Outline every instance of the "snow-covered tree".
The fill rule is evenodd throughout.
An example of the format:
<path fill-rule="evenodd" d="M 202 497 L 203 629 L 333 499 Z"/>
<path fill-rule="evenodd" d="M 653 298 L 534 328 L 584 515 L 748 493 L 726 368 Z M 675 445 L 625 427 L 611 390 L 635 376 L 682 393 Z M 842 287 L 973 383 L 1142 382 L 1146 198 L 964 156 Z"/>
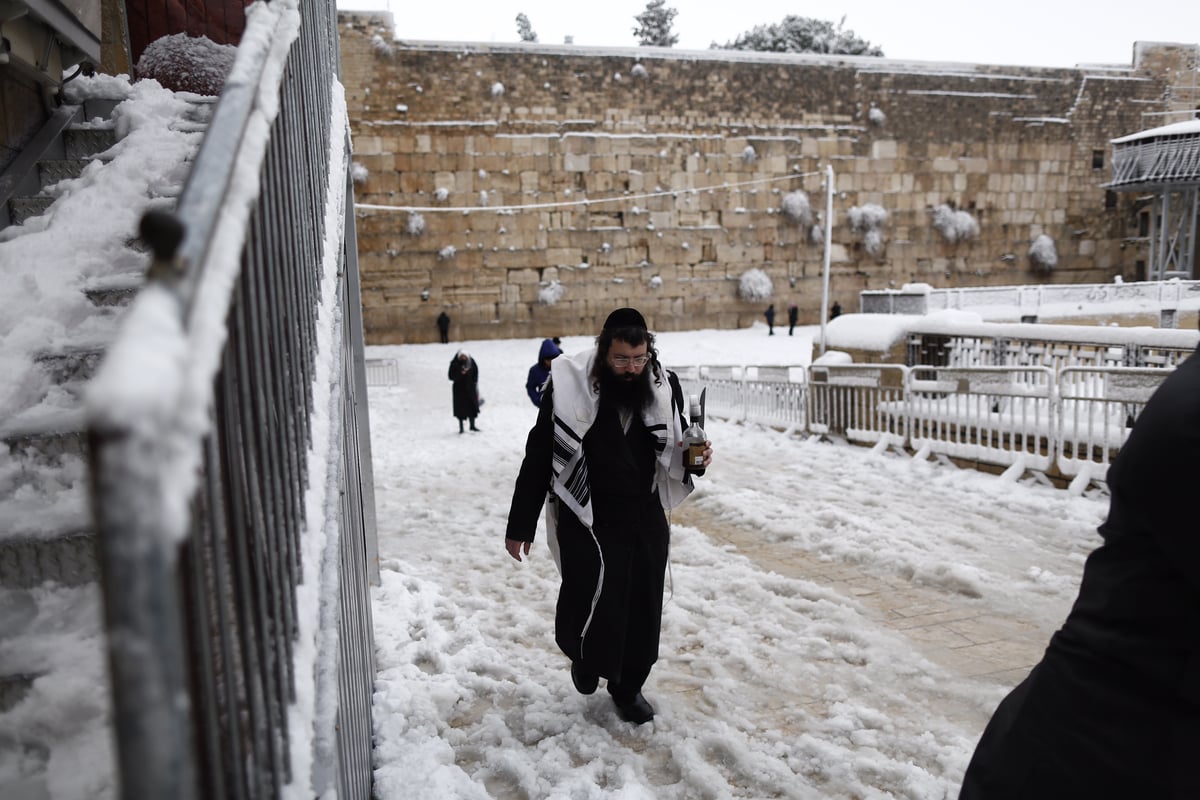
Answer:
<path fill-rule="evenodd" d="M 776 52 L 858 55 L 883 57 L 883 51 L 857 36 L 854 32 L 843 28 L 845 16 L 835 25 L 828 21 L 788 14 L 780 24 L 759 25 L 722 46 L 712 43 L 712 49 L 731 49 Z"/>
<path fill-rule="evenodd" d="M 521 41 L 535 43 L 539 41 L 536 33 L 532 28 L 530 21 L 526 14 L 522 13 L 518 13 L 516 17 L 517 30 Z"/>
<path fill-rule="evenodd" d="M 394 52 L 391 42 L 380 35 L 378 33 L 372 37 L 372 46 L 377 55 L 384 57 L 391 57 Z"/>
<path fill-rule="evenodd" d="M 558 280 L 553 280 L 538 290 L 538 299 L 541 304 L 546 305 L 555 305 L 563 296 L 565 292 L 565 288 Z"/>
<path fill-rule="evenodd" d="M 794 190 L 784 196 L 781 203 L 781 211 L 786 218 L 799 225 L 809 227 L 813 221 L 811 205 L 807 193 L 802 190 Z"/>
<path fill-rule="evenodd" d="M 411 211 L 408 216 L 406 228 L 408 234 L 415 237 L 423 234 L 425 230 L 425 219 L 419 212 Z"/>
<path fill-rule="evenodd" d="M 1052 271 L 1059 261 L 1053 239 L 1045 234 L 1040 234 L 1033 242 L 1029 251 L 1029 258 L 1034 267 L 1046 272 Z"/>
<path fill-rule="evenodd" d="M 867 253 L 873 256 L 879 256 L 883 251 L 883 240 L 882 229 L 888 218 L 888 213 L 881 205 L 867 203 L 860 207 L 853 207 L 848 210 L 848 216 L 852 230 L 861 234 L 864 247 Z"/>
<path fill-rule="evenodd" d="M 932 223 L 935 229 L 939 231 L 948 242 L 952 243 L 962 240 L 976 237 L 979 233 L 979 226 L 976 220 L 967 212 L 953 209 L 948 205 L 942 204 L 933 209 L 933 216 Z"/>
<path fill-rule="evenodd" d="M 640 15 L 635 15 L 635 20 L 640 24 L 632 30 L 640 46 L 672 47 L 678 42 L 679 36 L 672 32 L 674 18 L 678 13 L 677 9 L 665 7 L 665 0 L 651 0 L 647 4 L 646 8 Z"/>
<path fill-rule="evenodd" d="M 773 283 L 769 275 L 759 268 L 750 268 L 739 277 L 738 295 L 743 300 L 753 302 L 768 299 L 773 295 Z"/>

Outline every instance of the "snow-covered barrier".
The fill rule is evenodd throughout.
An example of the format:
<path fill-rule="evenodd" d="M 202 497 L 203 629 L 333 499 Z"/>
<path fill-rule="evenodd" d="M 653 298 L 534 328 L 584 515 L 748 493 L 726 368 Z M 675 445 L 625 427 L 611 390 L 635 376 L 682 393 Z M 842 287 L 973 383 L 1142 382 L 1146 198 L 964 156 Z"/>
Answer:
<path fill-rule="evenodd" d="M 121 797 L 369 797 L 371 792 L 371 706 L 375 665 L 368 585 L 377 574 L 374 507 L 346 110 L 338 70 L 335 4 L 282 0 L 251 5 L 234 63 L 174 212 L 155 212 L 142 219 L 142 234 L 155 254 L 141 291 L 87 393 L 91 478 L 109 645 Z"/>
<path fill-rule="evenodd" d="M 1030 473 L 1068 480 L 1074 492 L 1103 483 L 1106 471 L 1150 396 L 1174 367 L 1048 366 L 919 366 L 831 363 L 807 366 L 696 366 L 675 368 L 686 394 L 707 390 L 706 412 L 717 417 L 768 425 L 810 435 L 844 440 L 858 445 L 909 452 L 919 458 L 941 458 L 1005 469 L 1011 479 Z"/>

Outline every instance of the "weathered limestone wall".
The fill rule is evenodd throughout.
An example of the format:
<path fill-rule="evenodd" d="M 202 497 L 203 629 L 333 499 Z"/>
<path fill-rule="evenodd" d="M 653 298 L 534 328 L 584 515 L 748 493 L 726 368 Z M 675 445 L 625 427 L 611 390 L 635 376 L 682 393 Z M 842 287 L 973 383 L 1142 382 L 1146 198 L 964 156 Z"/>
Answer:
<path fill-rule="evenodd" d="M 437 335 L 433 320 L 443 307 L 453 319 L 453 339 L 592 333 L 614 306 L 636 305 L 659 331 L 749 325 L 772 301 L 782 322 L 789 302 L 798 303 L 802 324 L 819 320 L 824 248 L 811 231 L 824 226 L 824 169 L 835 170 L 830 294 L 849 312 L 858 308 L 857 292 L 923 281 L 936 287 L 1135 279 L 1147 246 L 1139 236 L 1136 197 L 1105 192 L 1112 138 L 1157 125 L 1171 81 L 1195 67 L 1195 46 L 1143 47 L 1139 59 L 1155 71 L 1130 68 L 1056 69 L 902 62 L 867 58 L 680 52 L 668 50 L 392 42 L 389 16 L 343 13 L 340 18 L 342 68 L 357 164 L 367 173 L 356 186 L 365 323 L 369 343 L 431 342 Z M 944 204 L 968 214 L 979 226 L 978 236 L 951 242 L 933 224 L 933 209 Z M 771 300 L 743 300 L 738 279 L 751 267 L 766 271 L 774 285 Z M 1030 264 L 1030 243 L 1042 233 L 1053 238 L 1059 262 L 1049 273 Z M 869 204 L 886 209 L 887 222 L 872 236 L 849 221 Z M 782 211 L 785 196 L 800 191 L 813 214 L 801 223 Z M 361 209 L 362 204 L 419 208 L 420 225 L 409 212 Z"/>

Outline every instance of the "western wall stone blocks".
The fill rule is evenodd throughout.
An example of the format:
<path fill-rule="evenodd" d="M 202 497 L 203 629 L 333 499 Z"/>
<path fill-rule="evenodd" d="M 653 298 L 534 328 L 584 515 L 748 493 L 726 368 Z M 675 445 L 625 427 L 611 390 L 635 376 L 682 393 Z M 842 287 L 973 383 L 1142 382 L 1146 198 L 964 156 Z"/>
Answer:
<path fill-rule="evenodd" d="M 610 267 L 562 273 L 569 297 L 592 297 L 603 306 L 617 301 L 653 304 L 665 314 L 708 286 L 670 280 L 680 270 L 725 273 L 734 278 L 708 307 L 711 320 L 753 321 L 762 309 L 736 299 L 736 277 L 759 257 L 773 275 L 797 277 L 797 286 L 784 291 L 804 296 L 820 283 L 821 249 L 793 247 L 778 215 L 779 193 L 719 187 L 779 175 L 796 166 L 806 173 L 834 164 L 840 190 L 834 201 L 833 261 L 846 267 L 832 281 L 844 307 L 854 308 L 853 293 L 889 279 L 907 281 L 923 272 L 932 283 L 943 279 L 928 263 L 933 249 L 947 247 L 930 227 L 926 204 L 974 205 L 983 231 L 964 254 L 960 243 L 953 281 L 1019 282 L 1026 279 L 1031 224 L 1006 218 L 1009 208 L 1035 212 L 1038 225 L 1056 239 L 1065 261 L 1082 259 L 1069 232 L 1087 229 L 1098 253 L 1114 252 L 1112 270 L 1134 256 L 1116 246 L 1128 226 L 1128 199 L 1108 210 L 1090 165 L 1092 149 L 1107 150 L 1107 140 L 1135 129 L 1139 111 L 1161 100 L 1162 81 L 1153 75 L 1081 87 L 1079 71 L 1003 68 L 1042 81 L 1050 90 L 1030 91 L 1036 80 L 1001 86 L 1017 99 L 968 103 L 925 95 L 918 104 L 907 94 L 902 109 L 894 99 L 910 88 L 944 90 L 949 98 L 969 89 L 970 77 L 905 72 L 863 86 L 843 67 L 770 61 L 736 65 L 696 58 L 655 57 L 646 62 L 654 80 L 614 82 L 612 74 L 629 72 L 628 58 L 608 59 L 582 47 L 575 55 L 485 44 L 463 61 L 459 53 L 400 47 L 387 63 L 372 57 L 369 38 L 347 31 L 341 44 L 347 96 L 404 97 L 409 81 L 426 88 L 399 124 L 386 126 L 390 141 L 422 133 L 448 140 L 437 149 L 404 164 L 388 141 L 376 148 L 402 172 L 429 172 L 410 196 L 372 180 L 356 191 L 361 202 L 432 205 L 432 189 L 448 188 L 447 205 L 476 205 L 480 188 L 493 193 L 489 200 L 524 204 L 584 198 L 616 200 L 583 210 L 519 212 L 504 221 L 507 233 L 476 225 L 469 234 L 426 215 L 430 233 L 415 240 L 400 236 L 384 246 L 419 249 L 430 260 L 443 245 L 457 246 L 456 268 L 480 269 L 491 279 L 533 267 L 482 267 L 495 248 L 552 265 L 576 265 L 583 257 Z M 858 240 L 847 233 L 844 212 L 871 194 L 892 214 L 886 263 L 846 253 Z M 494 286 L 488 331 L 518 330 L 532 303 L 543 319 L 569 308 L 575 324 L 612 308 L 538 307 L 536 282 L 516 299 L 506 283 Z M 400 121 L 386 101 L 348 104 L 358 158 L 362 133 L 382 128 L 374 122 Z M 588 170 L 562 171 L 563 134 L 574 130 L 590 145 L 572 154 L 588 157 Z M 886 109 L 889 123 L 879 130 L 856 120 L 871 99 Z M 620 198 L 660 188 L 702 191 L 675 198 Z M 507 110 L 487 94 L 491 76 L 505 76 Z M 823 210 L 819 176 L 805 185 L 815 210 Z M 956 170 L 935 174 L 929 163 L 939 157 L 956 161 Z M 1070 123 L 1030 125 L 1018 119 L 1064 119 L 1078 98 Z M 1014 187 L 1011 176 L 1041 173 L 1046 180 Z M 927 120 L 952 116 L 956 124 L 929 129 Z M 665 276 L 663 286 L 650 292 L 647 281 L 655 272 Z M 437 329 L 424 323 L 412 335 L 432 339 Z M 504 168 L 477 163 L 476 153 L 503 161 Z M 730 228 L 711 224 L 730 215 L 745 216 Z M 753 164 L 740 158 L 747 141 L 757 150 Z M 546 258 L 548 241 L 571 257 Z M 396 303 L 415 303 L 418 292 L 399 294 Z M 698 214 L 711 215 L 709 228 L 697 229 Z M 360 260 L 369 263 L 361 250 L 376 240 L 360 236 Z M 1005 249 L 1017 255 L 1016 263 L 999 259 Z M 842 177 L 852 172 L 862 179 L 851 186 Z M 486 182 L 474 175 L 482 167 L 490 173 Z M 453 308 L 455 288 L 444 289 Z M 652 214 L 632 214 L 635 204 Z"/>

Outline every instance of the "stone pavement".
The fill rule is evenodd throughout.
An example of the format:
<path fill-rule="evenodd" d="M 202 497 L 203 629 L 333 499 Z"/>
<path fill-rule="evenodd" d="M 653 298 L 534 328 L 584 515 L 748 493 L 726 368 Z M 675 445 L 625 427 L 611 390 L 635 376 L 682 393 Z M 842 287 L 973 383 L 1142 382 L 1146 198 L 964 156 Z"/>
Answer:
<path fill-rule="evenodd" d="M 910 638 L 915 649 L 931 661 L 962 677 L 994 681 L 999 687 L 1012 688 L 1040 659 L 1055 628 L 1045 629 L 1020 619 L 977 608 L 965 608 L 956 603 L 957 595 L 933 587 L 916 585 L 899 576 L 885 574 L 863 565 L 824 561 L 790 544 L 764 541 L 751 530 L 727 525 L 699 513 L 686 503 L 672 512 L 672 523 L 698 528 L 713 540 L 733 545 L 739 554 L 780 575 L 808 580 L 852 597 L 866 608 L 870 617 Z"/>

